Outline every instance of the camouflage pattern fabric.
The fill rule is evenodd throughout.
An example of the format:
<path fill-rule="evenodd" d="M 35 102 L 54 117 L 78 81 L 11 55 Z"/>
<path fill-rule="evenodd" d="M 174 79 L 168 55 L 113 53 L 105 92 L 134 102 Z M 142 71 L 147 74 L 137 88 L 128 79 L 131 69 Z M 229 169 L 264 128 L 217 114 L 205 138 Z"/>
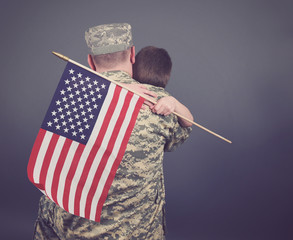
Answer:
<path fill-rule="evenodd" d="M 165 233 L 165 215 L 164 211 L 165 199 L 165 195 L 163 169 L 163 159 L 164 151 L 172 151 L 188 138 L 191 128 L 182 128 L 179 124 L 175 115 L 162 116 L 154 114 L 148 109 L 143 110 L 141 109 L 131 136 L 124 156 L 119 167 L 103 207 L 100 223 L 92 221 L 70 214 L 55 204 L 45 196 L 41 196 L 38 217 L 35 227 L 34 240 L 49 239 L 81 239 L 130 240 L 139 239 L 160 240 L 164 239 Z M 132 83 L 136 82 L 127 74 L 121 71 L 112 71 L 104 73 L 106 76 L 123 83 Z M 149 89 L 157 93 L 159 97 L 167 96 L 168 94 L 163 88 L 155 87 L 148 85 Z"/>
<path fill-rule="evenodd" d="M 96 55 L 112 53 L 116 52 L 123 51 L 133 46 L 131 28 L 130 24 L 124 23 L 116 23 L 110 24 L 99 25 L 88 29 L 85 33 L 85 39 L 88 46 L 91 54 Z"/>

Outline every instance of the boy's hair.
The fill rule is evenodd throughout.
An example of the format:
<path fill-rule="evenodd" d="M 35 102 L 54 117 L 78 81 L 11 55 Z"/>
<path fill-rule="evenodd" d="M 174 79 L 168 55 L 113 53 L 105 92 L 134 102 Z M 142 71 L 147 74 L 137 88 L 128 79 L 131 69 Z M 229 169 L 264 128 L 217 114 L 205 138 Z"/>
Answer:
<path fill-rule="evenodd" d="M 165 88 L 167 84 L 170 77 L 172 66 L 172 62 L 170 57 L 168 53 L 165 49 L 149 46 L 141 49 L 138 53 L 135 58 L 135 62 L 133 66 L 133 78 L 139 82 Z"/>

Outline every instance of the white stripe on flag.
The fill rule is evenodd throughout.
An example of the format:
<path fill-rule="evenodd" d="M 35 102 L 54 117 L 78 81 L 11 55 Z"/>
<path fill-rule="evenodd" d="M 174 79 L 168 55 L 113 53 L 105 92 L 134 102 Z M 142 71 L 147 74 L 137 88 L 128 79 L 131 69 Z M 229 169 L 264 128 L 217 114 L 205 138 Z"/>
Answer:
<path fill-rule="evenodd" d="M 47 151 L 48 147 L 48 146 L 53 135 L 53 133 L 51 132 L 46 131 L 46 133 L 41 144 L 40 150 L 39 150 L 38 154 L 34 168 L 33 173 L 33 177 L 34 183 L 40 184 L 40 174 L 42 167 L 45 155 Z"/>
<path fill-rule="evenodd" d="M 128 107 L 126 115 L 120 130 L 113 149 L 112 153 L 109 158 L 101 177 L 98 187 L 95 192 L 94 197 L 92 201 L 90 215 L 90 219 L 94 220 L 96 216 L 97 207 L 106 182 L 108 178 L 119 151 L 127 129 L 137 102 L 139 98 L 139 96 L 135 95 L 133 95 L 132 99 L 131 99 L 129 107 Z"/>
<path fill-rule="evenodd" d="M 47 196 L 52 200 L 53 200 L 51 191 L 54 174 L 58 160 L 66 138 L 62 136 L 60 136 L 57 142 L 54 150 L 53 153 L 48 170 L 48 172 L 45 181 L 45 188 Z"/>
<path fill-rule="evenodd" d="M 74 202 L 76 190 L 78 184 L 87 159 L 90 152 L 92 148 L 99 133 L 104 118 L 106 114 L 115 90 L 116 86 L 115 84 L 110 84 L 106 98 L 105 97 L 104 102 L 99 114 L 91 135 L 87 144 L 86 145 L 78 164 L 77 169 L 71 183 L 68 206 L 69 212 L 74 213 Z"/>
<path fill-rule="evenodd" d="M 64 165 L 60 174 L 60 178 L 58 187 L 57 196 L 57 201 L 60 207 L 64 208 L 63 203 L 63 197 L 65 184 L 68 172 L 69 172 L 73 158 L 75 154 L 76 150 L 80 143 L 73 141 L 70 147 L 64 163 Z"/>
<path fill-rule="evenodd" d="M 98 168 L 101 160 L 112 136 L 113 130 L 120 115 L 122 107 L 123 107 L 125 99 L 125 97 L 128 91 L 124 89 L 122 89 L 120 93 L 118 101 L 110 121 L 104 137 L 100 147 L 91 166 L 86 182 L 81 195 L 80 206 L 80 216 L 85 217 L 85 209 L 87 197 L 91 186 L 93 182 L 93 179 Z"/>

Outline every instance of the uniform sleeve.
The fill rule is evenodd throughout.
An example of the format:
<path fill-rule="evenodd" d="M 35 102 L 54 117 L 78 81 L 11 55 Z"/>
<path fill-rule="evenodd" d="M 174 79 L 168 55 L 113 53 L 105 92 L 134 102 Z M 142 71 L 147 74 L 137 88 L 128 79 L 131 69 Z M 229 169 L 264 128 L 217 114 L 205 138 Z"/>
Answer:
<path fill-rule="evenodd" d="M 169 152 L 173 151 L 179 146 L 185 142 L 189 136 L 190 132 L 192 131 L 192 127 L 183 127 L 180 125 L 176 116 L 174 116 L 173 121 L 173 127 L 169 129 L 169 137 L 166 142 L 164 149 L 164 151 Z"/>

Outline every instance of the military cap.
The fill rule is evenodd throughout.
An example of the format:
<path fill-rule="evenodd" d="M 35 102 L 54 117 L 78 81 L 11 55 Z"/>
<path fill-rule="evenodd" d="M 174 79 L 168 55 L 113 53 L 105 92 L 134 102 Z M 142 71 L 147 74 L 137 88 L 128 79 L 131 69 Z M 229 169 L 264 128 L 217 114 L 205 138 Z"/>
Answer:
<path fill-rule="evenodd" d="M 132 39 L 131 26 L 126 23 L 116 23 L 110 24 L 99 25 L 88 29 L 85 33 L 85 39 L 88 46 L 92 55 L 98 55 L 116 52 L 123 51 L 133 46 Z"/>

